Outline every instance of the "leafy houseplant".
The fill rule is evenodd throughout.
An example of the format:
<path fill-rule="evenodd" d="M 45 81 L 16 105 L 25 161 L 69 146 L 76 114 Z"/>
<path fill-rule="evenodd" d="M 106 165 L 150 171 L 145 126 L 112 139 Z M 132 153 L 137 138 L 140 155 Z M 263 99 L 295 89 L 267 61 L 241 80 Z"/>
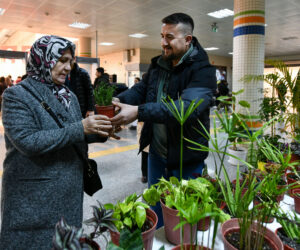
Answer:
<path fill-rule="evenodd" d="M 107 249 L 108 250 L 143 250 L 143 243 L 141 235 L 141 231 L 138 229 L 137 228 L 134 232 L 130 232 L 127 228 L 123 228 L 125 229 L 121 230 L 119 244 L 119 246 L 115 245 L 113 242 L 109 242 Z"/>
<path fill-rule="evenodd" d="M 116 88 L 112 85 L 102 82 L 101 82 L 94 91 L 94 96 L 96 105 L 95 106 L 97 114 L 100 114 L 105 115 L 111 118 L 112 117 L 114 116 L 114 107 L 112 104 L 112 100 L 115 89 Z"/>
<path fill-rule="evenodd" d="M 133 232 L 138 229 L 141 231 L 145 249 L 147 250 L 152 248 L 154 234 L 157 223 L 157 217 L 155 213 L 150 209 L 148 205 L 142 202 L 138 201 L 139 197 L 135 193 L 125 198 L 124 202 L 119 202 L 115 205 L 111 204 L 106 204 L 104 205 L 106 209 L 112 209 L 114 212 L 112 217 L 116 219 L 114 223 L 119 232 L 111 232 L 112 242 L 117 245 L 119 244 L 120 234 L 121 231 L 126 228 L 131 232 Z"/>
<path fill-rule="evenodd" d="M 114 223 L 117 219 L 113 218 L 113 213 L 114 211 L 110 209 L 106 209 L 98 200 L 98 206 L 92 206 L 93 210 L 93 217 L 83 222 L 86 224 L 94 227 L 94 231 L 90 234 L 89 238 L 92 239 L 97 238 L 95 237 L 103 236 L 106 241 L 107 244 L 109 242 L 103 233 L 109 230 L 114 232 L 118 231 Z"/>
<path fill-rule="evenodd" d="M 295 213 L 292 214 L 288 213 L 289 214 L 284 213 L 281 209 L 278 209 L 276 215 L 277 222 L 281 224 L 282 228 L 277 229 L 276 232 L 277 234 L 281 239 L 285 245 L 285 249 L 300 249 L 300 220 Z"/>
<path fill-rule="evenodd" d="M 96 250 L 100 249 L 100 248 L 96 242 L 84 239 L 82 234 L 83 230 L 84 229 L 78 229 L 74 226 L 70 226 L 65 222 L 64 218 L 60 218 L 62 219 L 56 224 L 55 229 L 55 234 L 52 241 L 54 250 L 63 250 L 67 249 L 82 250 L 91 250 L 95 249 Z"/>

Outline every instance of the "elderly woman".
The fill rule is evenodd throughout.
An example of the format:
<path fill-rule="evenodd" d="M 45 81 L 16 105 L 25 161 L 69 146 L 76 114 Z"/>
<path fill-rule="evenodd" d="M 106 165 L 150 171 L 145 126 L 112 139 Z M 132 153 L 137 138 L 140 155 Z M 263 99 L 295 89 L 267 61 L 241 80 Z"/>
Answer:
<path fill-rule="evenodd" d="M 0 239 L 0 249 L 50 249 L 55 225 L 61 217 L 65 218 L 68 224 L 81 228 L 83 200 L 83 172 L 84 162 L 78 153 L 87 154 L 87 146 L 86 141 L 90 134 L 97 134 L 101 141 L 105 141 L 113 128 L 107 116 L 95 115 L 82 120 L 80 108 L 76 97 L 64 84 L 67 75 L 70 71 L 74 56 L 75 45 L 66 39 L 54 36 L 44 36 L 36 41 L 31 48 L 27 69 L 28 78 L 13 87 L 6 90 L 3 96 L 3 115 L 2 119 L 5 131 L 5 141 L 7 151 L 3 166 L 2 192 L 1 203 L 2 221 Z M 61 129 L 56 122 L 42 106 L 36 97 L 48 104 L 63 126 Z"/>

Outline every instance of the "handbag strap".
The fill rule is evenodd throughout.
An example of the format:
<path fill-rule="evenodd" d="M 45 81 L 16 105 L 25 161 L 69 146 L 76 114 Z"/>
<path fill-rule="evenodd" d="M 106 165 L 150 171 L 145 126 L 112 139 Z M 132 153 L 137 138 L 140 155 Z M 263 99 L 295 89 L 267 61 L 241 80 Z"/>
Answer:
<path fill-rule="evenodd" d="M 44 101 L 40 98 L 31 90 L 26 86 L 21 84 L 19 85 L 21 86 L 26 90 L 34 97 L 39 101 L 41 105 L 49 114 L 55 121 L 60 128 L 64 128 L 64 127 L 58 119 L 54 112 L 52 110 L 50 106 Z M 75 145 L 73 146 L 78 155 L 85 161 L 89 160 L 88 159 L 88 157 L 84 155 L 83 154 Z"/>
<path fill-rule="evenodd" d="M 52 110 L 50 106 L 44 101 L 40 98 L 31 90 L 26 86 L 24 85 L 20 85 L 25 89 L 34 97 L 39 101 L 41 106 L 45 109 L 56 122 L 57 124 L 60 128 L 64 128 L 64 127 L 58 119 L 55 114 Z"/>

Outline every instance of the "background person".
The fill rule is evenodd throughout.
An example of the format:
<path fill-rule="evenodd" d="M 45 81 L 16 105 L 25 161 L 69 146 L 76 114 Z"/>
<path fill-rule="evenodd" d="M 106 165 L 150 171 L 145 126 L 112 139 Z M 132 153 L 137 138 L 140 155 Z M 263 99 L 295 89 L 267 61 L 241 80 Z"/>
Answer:
<path fill-rule="evenodd" d="M 94 89 L 97 88 L 98 85 L 102 82 L 109 84 L 109 75 L 104 73 L 104 68 L 102 67 L 98 67 L 96 70 L 96 79 L 94 81 Z"/>
<path fill-rule="evenodd" d="M 208 140 L 201 133 L 203 130 L 198 121 L 199 119 L 209 132 L 210 118 L 209 120 L 210 106 L 213 101 L 213 94 L 216 88 L 216 74 L 215 67 L 211 66 L 207 55 L 193 34 L 194 23 L 191 17 L 183 13 L 176 13 L 166 17 L 162 20 L 161 35 L 161 39 L 162 55 L 152 59 L 151 64 L 147 73 L 141 81 L 130 89 L 117 96 L 121 103 L 115 102 L 114 104 L 120 108 L 121 112 L 111 119 L 113 125 L 127 124 L 137 119 L 144 122 L 140 143 L 140 151 L 150 144 L 150 150 L 148 160 L 148 186 L 155 184 L 163 176 L 167 178 L 171 176 L 179 177 L 180 147 L 180 125 L 162 102 L 162 98 L 169 96 L 174 100 L 177 107 L 179 110 L 179 103 L 178 98 L 180 97 L 185 101 L 185 110 L 193 99 L 197 101 L 203 99 L 202 104 L 197 108 L 186 122 L 184 126 L 184 137 L 188 138 L 201 144 L 208 146 Z M 183 163 L 183 179 L 193 178 L 194 174 L 201 174 L 208 152 L 203 152 L 195 151 L 188 148 L 188 142 L 184 140 Z M 161 210 L 159 205 L 153 208 L 159 217 L 158 228 L 163 224 Z M 194 128 L 198 129 L 200 133 L 195 130 Z"/>
<path fill-rule="evenodd" d="M 1 211 L 2 219 L 0 238 L 0 249 L 10 250 L 21 249 L 32 249 L 47 250 L 52 248 L 52 240 L 55 225 L 63 216 L 68 224 L 81 228 L 83 204 L 83 171 L 84 163 L 79 153 L 87 156 L 87 145 L 85 138 L 97 133 L 100 141 L 105 141 L 112 128 L 111 123 L 106 116 L 97 115 L 88 117 L 82 120 L 80 108 L 76 97 L 68 88 L 64 86 L 65 80 L 71 69 L 71 63 L 74 56 L 75 44 L 63 38 L 55 36 L 44 36 L 37 40 L 32 46 L 26 70 L 28 77 L 17 85 L 6 90 L 3 96 L 3 108 L 2 119 L 5 131 L 6 155 L 3 166 Z M 37 96 L 48 104 L 64 127 L 60 128 L 54 120 L 33 95 Z M 23 86 L 27 87 L 34 95 L 27 91 Z"/>
<path fill-rule="evenodd" d="M 66 79 L 65 85 L 69 87 L 71 91 L 73 91 L 75 94 L 77 96 L 83 118 L 87 117 L 90 115 L 94 115 L 94 101 L 93 88 L 90 77 L 88 73 L 85 69 L 79 67 L 79 65 L 74 61 L 73 66 L 72 64 L 72 69 L 69 75 Z"/>

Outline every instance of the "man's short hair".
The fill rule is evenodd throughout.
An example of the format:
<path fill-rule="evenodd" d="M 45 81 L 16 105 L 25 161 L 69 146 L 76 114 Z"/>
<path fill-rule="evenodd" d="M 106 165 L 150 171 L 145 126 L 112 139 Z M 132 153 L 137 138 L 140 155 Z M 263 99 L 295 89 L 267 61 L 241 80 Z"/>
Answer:
<path fill-rule="evenodd" d="M 192 18 L 188 15 L 183 13 L 174 13 L 162 19 L 162 23 L 169 24 L 176 24 L 176 25 L 180 23 L 184 24 L 183 32 L 186 34 L 188 34 L 192 35 L 193 33 L 194 26 L 194 22 Z"/>
<path fill-rule="evenodd" d="M 104 74 L 104 68 L 103 67 L 99 67 L 96 69 L 98 73 Z"/>

